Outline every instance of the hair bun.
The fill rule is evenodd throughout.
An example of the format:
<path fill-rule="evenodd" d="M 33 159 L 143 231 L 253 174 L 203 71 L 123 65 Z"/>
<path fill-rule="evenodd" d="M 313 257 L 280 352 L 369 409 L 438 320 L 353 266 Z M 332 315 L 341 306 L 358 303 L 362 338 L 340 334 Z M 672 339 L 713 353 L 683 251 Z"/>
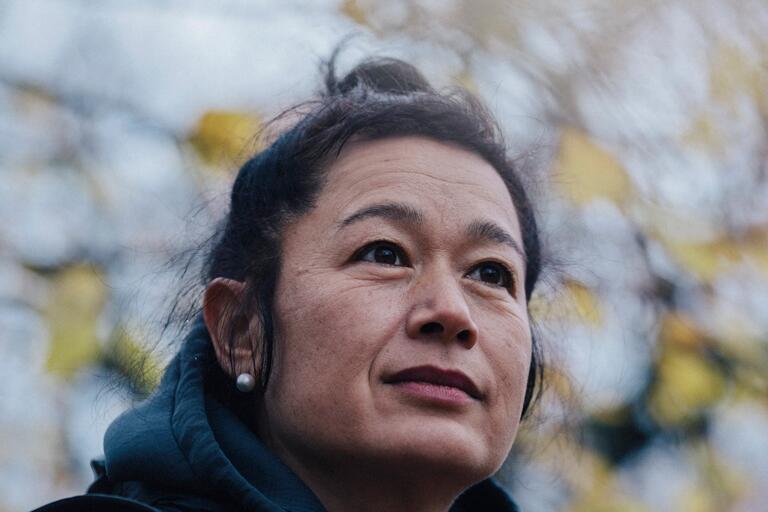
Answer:
<path fill-rule="evenodd" d="M 328 73 L 326 79 L 327 95 L 345 95 L 358 90 L 380 93 L 406 95 L 417 92 L 433 92 L 433 88 L 420 72 L 413 66 L 400 60 L 392 58 L 378 58 L 365 61 L 354 68 L 339 81 L 335 76 L 334 57 L 328 64 Z"/>

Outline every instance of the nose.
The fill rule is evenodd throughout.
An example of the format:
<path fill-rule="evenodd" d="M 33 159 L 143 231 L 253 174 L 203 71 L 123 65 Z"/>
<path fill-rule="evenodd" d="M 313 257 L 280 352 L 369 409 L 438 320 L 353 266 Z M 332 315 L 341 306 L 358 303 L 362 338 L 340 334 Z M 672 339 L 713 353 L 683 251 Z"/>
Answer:
<path fill-rule="evenodd" d="M 448 342 L 457 342 L 466 348 L 471 348 L 476 344 L 478 337 L 478 328 L 472 318 L 469 306 L 458 282 L 451 276 L 424 276 L 420 283 L 415 283 L 414 300 L 406 321 L 406 330 L 409 337 L 413 339 L 432 339 Z"/>

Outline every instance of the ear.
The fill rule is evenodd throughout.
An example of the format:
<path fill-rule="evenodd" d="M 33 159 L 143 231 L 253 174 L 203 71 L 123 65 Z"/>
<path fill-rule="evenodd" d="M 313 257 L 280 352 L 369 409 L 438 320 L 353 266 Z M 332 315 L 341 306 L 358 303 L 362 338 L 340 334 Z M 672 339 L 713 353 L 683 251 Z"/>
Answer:
<path fill-rule="evenodd" d="M 261 364 L 260 355 L 261 331 L 257 315 L 244 310 L 245 290 L 245 282 L 223 278 L 216 278 L 208 284 L 204 293 L 203 308 L 204 321 L 208 329 L 219 365 L 231 378 L 236 379 L 240 373 L 252 373 L 258 382 Z"/>

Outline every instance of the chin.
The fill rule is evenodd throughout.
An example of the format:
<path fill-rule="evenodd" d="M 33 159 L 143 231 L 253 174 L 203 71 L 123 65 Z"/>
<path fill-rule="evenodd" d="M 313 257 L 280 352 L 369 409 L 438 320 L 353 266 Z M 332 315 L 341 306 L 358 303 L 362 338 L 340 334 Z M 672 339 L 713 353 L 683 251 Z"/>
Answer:
<path fill-rule="evenodd" d="M 400 425 L 396 432 L 391 432 L 387 447 L 391 454 L 402 463 L 402 467 L 412 468 L 417 472 L 427 471 L 427 474 L 448 476 L 465 481 L 467 486 L 489 477 L 495 473 L 505 460 L 511 446 L 511 441 L 500 444 L 489 440 L 488 436 L 481 434 L 465 425 L 446 419 L 426 420 L 422 418 L 414 418 L 412 428 L 404 428 L 409 425 Z"/>

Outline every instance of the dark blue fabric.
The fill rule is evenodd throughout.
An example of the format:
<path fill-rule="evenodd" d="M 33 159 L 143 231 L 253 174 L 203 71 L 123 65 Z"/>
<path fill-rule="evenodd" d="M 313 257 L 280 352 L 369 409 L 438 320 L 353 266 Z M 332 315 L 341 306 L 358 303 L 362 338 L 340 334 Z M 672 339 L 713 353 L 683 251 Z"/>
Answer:
<path fill-rule="evenodd" d="M 140 481 L 152 487 L 168 487 L 227 500 L 238 507 L 248 510 L 307 512 L 324 510 L 317 498 L 290 470 L 268 451 L 251 430 L 231 411 L 206 392 L 204 380 L 216 363 L 206 328 L 199 320 L 185 342 L 180 352 L 169 366 L 156 393 L 142 405 L 122 415 L 110 426 L 105 437 L 106 478 L 111 482 Z"/>
<path fill-rule="evenodd" d="M 54 502 L 34 510 L 33 512 L 81 512 L 98 511 L 125 512 L 158 512 L 157 509 L 129 499 L 119 497 L 96 494 L 87 495 L 69 498 Z"/>

